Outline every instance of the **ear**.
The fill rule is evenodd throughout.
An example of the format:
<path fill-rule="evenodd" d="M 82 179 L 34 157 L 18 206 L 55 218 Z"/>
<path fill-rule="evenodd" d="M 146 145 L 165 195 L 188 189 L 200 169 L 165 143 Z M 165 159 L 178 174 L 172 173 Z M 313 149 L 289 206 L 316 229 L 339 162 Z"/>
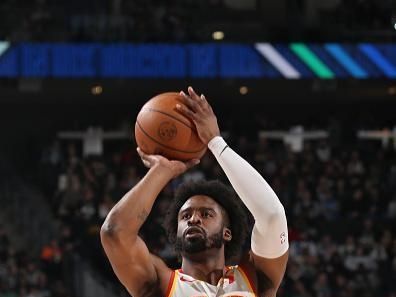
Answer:
<path fill-rule="evenodd" d="M 223 235 L 223 239 L 228 242 L 231 241 L 232 237 L 232 233 L 230 229 L 228 228 L 224 228 Z"/>

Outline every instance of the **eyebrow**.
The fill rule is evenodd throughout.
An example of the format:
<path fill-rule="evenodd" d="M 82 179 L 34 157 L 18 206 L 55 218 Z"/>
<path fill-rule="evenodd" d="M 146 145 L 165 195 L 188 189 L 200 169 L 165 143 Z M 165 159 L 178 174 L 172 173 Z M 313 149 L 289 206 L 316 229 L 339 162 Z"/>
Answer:
<path fill-rule="evenodd" d="M 179 212 L 181 213 L 178 214 L 183 214 L 183 213 L 191 211 L 195 209 L 197 209 L 201 211 L 212 211 L 216 213 L 215 209 L 214 208 L 206 207 L 192 208 L 194 207 L 189 207 L 185 209 Z"/>

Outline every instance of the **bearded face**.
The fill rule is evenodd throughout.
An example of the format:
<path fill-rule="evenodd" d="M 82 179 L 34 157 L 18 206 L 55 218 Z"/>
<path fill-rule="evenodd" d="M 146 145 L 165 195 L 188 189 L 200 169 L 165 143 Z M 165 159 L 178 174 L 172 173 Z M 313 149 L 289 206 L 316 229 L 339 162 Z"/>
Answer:
<path fill-rule="evenodd" d="M 196 254 L 211 249 L 221 249 L 227 240 L 226 239 L 228 235 L 225 235 L 225 229 L 230 234 L 229 229 L 225 228 L 224 219 L 224 211 L 220 205 L 210 197 L 202 195 L 190 197 L 181 208 L 178 215 L 178 227 L 175 247 L 176 251 L 185 254 Z"/>

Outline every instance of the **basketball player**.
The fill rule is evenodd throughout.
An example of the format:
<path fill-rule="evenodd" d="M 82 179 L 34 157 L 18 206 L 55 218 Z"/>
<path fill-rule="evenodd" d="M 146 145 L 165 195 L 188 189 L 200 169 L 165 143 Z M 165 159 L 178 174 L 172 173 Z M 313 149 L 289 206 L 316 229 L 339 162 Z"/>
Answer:
<path fill-rule="evenodd" d="M 178 110 L 194 122 L 200 138 L 209 148 L 226 174 L 231 184 L 242 201 L 253 215 L 255 222 L 251 237 L 251 250 L 249 254 L 241 257 L 237 266 L 226 266 L 226 260 L 235 249 L 235 242 L 241 246 L 245 235 L 242 227 L 246 219 L 242 216 L 237 204 L 238 198 L 229 193 L 226 187 L 218 182 L 205 182 L 183 187 L 177 192 L 173 209 L 177 209 L 175 217 L 167 222 L 174 222 L 168 231 L 176 244 L 182 260 L 181 269 L 173 271 L 158 257 L 150 253 L 145 243 L 137 234 L 148 216 L 159 193 L 171 180 L 197 164 L 200 160 L 192 160 L 188 162 L 172 161 L 158 155 L 147 155 L 138 149 L 142 161 L 149 170 L 142 180 L 121 199 L 109 213 L 101 229 L 101 240 L 106 253 L 116 274 L 121 282 L 133 297 L 231 297 L 275 296 L 284 274 L 288 257 L 287 223 L 283 206 L 271 188 L 255 169 L 230 148 L 220 135 L 216 117 L 205 97 L 197 95 L 190 86 L 187 95 L 181 92 L 186 106 L 177 106 Z"/>

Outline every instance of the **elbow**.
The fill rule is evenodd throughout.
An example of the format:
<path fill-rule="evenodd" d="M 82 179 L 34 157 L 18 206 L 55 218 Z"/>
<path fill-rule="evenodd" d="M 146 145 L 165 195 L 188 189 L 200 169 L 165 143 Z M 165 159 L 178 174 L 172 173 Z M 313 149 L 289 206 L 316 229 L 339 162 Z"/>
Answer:
<path fill-rule="evenodd" d="M 117 228 L 116 226 L 109 223 L 110 222 L 105 221 L 101 227 L 100 232 L 101 239 L 113 239 L 117 237 Z"/>
<path fill-rule="evenodd" d="M 117 238 L 117 237 L 120 232 L 120 225 L 114 217 L 114 214 L 109 214 L 104 222 L 101 227 L 100 231 L 100 235 L 102 239 L 105 238 L 107 239 L 112 238 Z"/>
<path fill-rule="evenodd" d="M 101 227 L 100 232 L 101 242 L 120 242 L 126 239 L 126 238 L 130 238 L 137 235 L 138 231 L 133 228 L 133 225 L 129 224 L 125 219 L 119 216 L 117 212 L 110 212 Z"/>
<path fill-rule="evenodd" d="M 117 224 L 112 224 L 114 223 L 110 222 L 105 221 L 101 227 L 100 232 L 100 240 L 102 244 L 105 248 L 108 246 L 118 246 L 124 242 L 127 238 L 127 234 L 125 234 L 124 230 Z"/>
<path fill-rule="evenodd" d="M 274 221 L 285 218 L 286 217 L 285 210 L 282 204 L 280 202 L 278 206 L 273 211 L 270 216 L 270 221 Z"/>
<path fill-rule="evenodd" d="M 275 207 L 270 210 L 267 209 L 265 215 L 263 215 L 258 218 L 255 217 L 256 224 L 267 226 L 272 225 L 277 222 L 282 221 L 286 221 L 286 217 L 285 210 L 282 204 L 280 202 L 277 207 Z"/>
<path fill-rule="evenodd" d="M 138 234 L 131 231 L 123 224 L 106 219 L 106 220 L 101 227 L 100 232 L 100 239 L 101 243 L 105 250 L 112 248 L 117 248 L 121 246 L 131 245 L 137 240 Z"/>
<path fill-rule="evenodd" d="M 115 229 L 114 225 L 109 224 L 106 220 L 102 225 L 100 230 L 100 234 L 106 236 L 110 236 L 114 234 L 115 233 Z"/>

